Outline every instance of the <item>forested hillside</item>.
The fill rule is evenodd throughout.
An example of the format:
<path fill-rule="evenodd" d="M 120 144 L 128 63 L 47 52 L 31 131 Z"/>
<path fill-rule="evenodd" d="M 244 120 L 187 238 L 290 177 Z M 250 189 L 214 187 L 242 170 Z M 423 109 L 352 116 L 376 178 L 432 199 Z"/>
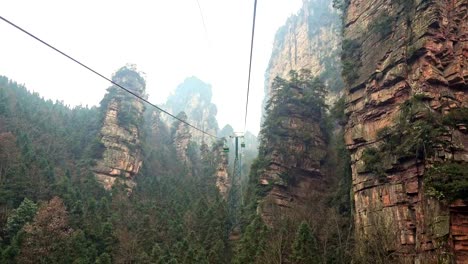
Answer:
<path fill-rule="evenodd" d="M 158 113 L 151 111 L 145 113 L 142 144 L 144 160 L 140 173 L 135 177 L 136 185 L 130 197 L 126 188 L 117 184 L 109 191 L 105 191 L 90 169 L 101 151 L 98 143 L 104 103 L 101 108 L 69 107 L 60 102 L 45 101 L 36 94 L 27 91 L 25 87 L 2 77 L 0 87 L 1 104 L 0 111 L 0 146 L 1 182 L 0 186 L 1 224 L 1 263 L 224 263 L 227 259 L 227 209 L 215 186 L 213 157 L 193 156 L 193 162 L 199 169 L 199 173 L 188 178 L 188 172 L 178 160 L 169 128 L 159 121 Z"/>

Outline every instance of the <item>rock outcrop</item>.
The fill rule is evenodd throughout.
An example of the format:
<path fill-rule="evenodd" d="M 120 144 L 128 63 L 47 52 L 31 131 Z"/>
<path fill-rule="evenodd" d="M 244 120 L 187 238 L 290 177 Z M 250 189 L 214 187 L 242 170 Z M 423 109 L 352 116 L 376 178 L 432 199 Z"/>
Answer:
<path fill-rule="evenodd" d="M 103 121 L 98 144 L 102 150 L 102 157 L 96 160 L 96 164 L 92 170 L 95 174 L 99 182 L 101 182 L 106 189 L 110 189 L 118 180 L 130 189 L 135 186 L 134 177 L 139 171 L 142 162 L 140 129 L 142 125 L 144 106 L 142 102 L 115 86 L 111 86 L 101 103 L 101 109 L 103 116 Z M 145 81 L 133 67 L 123 67 L 114 74 L 112 80 L 138 94 L 144 97 L 145 89 Z"/>
<path fill-rule="evenodd" d="M 265 74 L 265 95 L 264 102 L 266 103 L 273 93 L 272 88 L 273 81 L 277 76 L 285 78 L 291 70 L 309 69 L 313 76 L 320 76 L 332 90 L 338 92 L 344 87 L 341 78 L 336 78 L 336 73 L 339 73 L 341 69 L 340 57 L 341 45 L 341 22 L 339 13 L 333 8 L 331 0 L 305 0 L 302 7 L 297 14 L 290 17 L 285 24 L 277 32 L 274 40 L 273 49 L 268 68 Z"/>
<path fill-rule="evenodd" d="M 376 173 L 366 169 L 370 164 L 364 164 L 363 152 L 371 148 L 378 148 L 383 145 L 382 129 L 395 127 L 404 105 L 414 99 L 421 100 L 425 111 L 443 117 L 451 112 L 468 107 L 468 45 L 467 2 L 462 0 L 399 1 L 375 0 L 351 0 L 345 12 L 343 50 L 343 75 L 347 82 L 347 114 L 349 118 L 345 135 L 346 144 L 351 152 L 356 235 L 358 240 L 368 239 L 369 234 L 381 234 L 380 239 L 387 238 L 386 250 L 396 256 L 396 260 L 408 263 L 449 263 L 453 259 L 460 263 L 468 263 L 468 206 L 462 202 L 441 202 L 429 196 L 426 183 L 429 168 L 449 162 L 454 162 L 465 168 L 468 161 L 468 137 L 465 124 L 461 123 L 441 136 L 447 144 L 436 145 L 436 154 L 419 157 L 394 157 L 385 164 L 383 177 L 376 177 Z M 412 120 L 424 120 L 424 116 L 411 116 Z"/>
<path fill-rule="evenodd" d="M 216 118 L 217 110 L 216 106 L 211 102 L 212 96 L 211 86 L 195 77 L 191 77 L 184 80 L 184 82 L 177 87 L 174 93 L 166 100 L 165 109 L 172 113 L 179 113 L 183 111 L 187 117 L 187 121 L 197 127 L 213 135 L 216 135 L 218 130 L 218 124 Z M 214 142 L 214 138 L 206 135 L 194 129 L 190 129 L 192 136 L 192 140 L 200 145 L 204 142 L 210 145 Z"/>
<path fill-rule="evenodd" d="M 279 212 L 299 206 L 323 189 L 323 174 L 320 166 L 326 154 L 325 136 L 320 124 L 321 115 L 305 115 L 302 109 L 294 105 L 288 105 L 288 111 L 279 126 L 283 132 L 277 134 L 266 131 L 260 135 L 260 156 L 264 156 L 266 162 L 259 176 L 260 183 L 266 191 L 265 195 L 259 208 L 263 219 L 268 225 L 274 225 L 274 218 L 280 215 Z M 265 75 L 265 97 L 264 106 L 277 92 L 273 84 L 274 80 L 277 76 L 287 78 L 290 71 L 294 70 L 309 69 L 311 75 L 319 77 L 334 91 L 338 91 L 344 86 L 339 78 L 333 77 L 340 73 L 340 61 L 341 24 L 338 12 L 332 8 L 332 0 L 312 0 L 303 2 L 303 6 L 297 15 L 290 17 L 284 26 L 280 28 L 276 34 L 270 63 Z M 289 97 L 302 98 L 303 94 L 301 89 L 293 89 Z"/>
<path fill-rule="evenodd" d="M 321 164 L 326 154 L 326 146 L 323 133 L 319 125 L 318 117 L 305 117 L 291 112 L 291 117 L 287 118 L 280 127 L 289 132 L 281 135 L 281 143 L 273 141 L 272 137 L 278 135 L 267 135 L 263 136 L 264 142 L 269 148 L 265 151 L 265 159 L 268 163 L 260 175 L 260 183 L 265 189 L 269 189 L 266 194 L 260 206 L 260 212 L 263 219 L 269 226 L 274 225 L 275 217 L 279 217 L 284 213 L 291 209 L 301 206 L 314 195 L 318 192 L 323 191 L 323 174 L 321 170 Z M 307 135 L 311 140 L 304 140 L 303 135 Z M 259 154 L 262 155 L 262 147 Z"/>
<path fill-rule="evenodd" d="M 172 126 L 173 134 L 173 143 L 175 147 L 177 157 L 179 161 L 184 166 L 189 170 L 189 175 L 190 173 L 192 166 L 192 162 L 189 156 L 189 149 L 192 138 L 192 135 L 189 127 L 184 123 L 179 121 L 175 121 Z M 187 120 L 187 116 L 185 112 L 181 112 L 176 116 L 180 119 L 185 121 Z"/>

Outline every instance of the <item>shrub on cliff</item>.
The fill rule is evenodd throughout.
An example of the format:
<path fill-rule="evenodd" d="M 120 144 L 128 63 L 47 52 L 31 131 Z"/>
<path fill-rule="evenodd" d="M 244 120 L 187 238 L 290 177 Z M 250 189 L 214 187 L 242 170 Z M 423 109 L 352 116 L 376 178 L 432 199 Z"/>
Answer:
<path fill-rule="evenodd" d="M 341 12 L 345 12 L 350 3 L 350 0 L 333 0 L 332 3 L 334 8 L 335 8 L 341 11 Z"/>
<path fill-rule="evenodd" d="M 385 38 L 386 37 L 392 33 L 393 19 L 389 15 L 385 13 L 377 17 L 375 21 L 369 25 L 369 31 L 375 34 L 378 34 L 381 38 Z"/>
<path fill-rule="evenodd" d="M 424 181 L 426 188 L 426 193 L 436 198 L 445 200 L 452 202 L 458 199 L 468 200 L 468 164 L 464 163 L 448 162 L 450 163 L 437 164 L 433 167 L 429 169 L 425 175 Z"/>
<path fill-rule="evenodd" d="M 464 107 L 454 109 L 447 114 L 443 119 L 443 123 L 450 126 L 455 127 L 462 124 L 464 125 L 468 125 L 468 108 Z"/>
<path fill-rule="evenodd" d="M 400 108 L 400 113 L 393 127 L 387 127 L 381 130 L 377 134 L 381 144 L 376 148 L 366 148 L 363 153 L 363 160 L 365 164 L 365 170 L 369 171 L 380 177 L 385 178 L 385 171 L 393 167 L 388 162 L 412 159 L 424 160 L 431 157 L 435 154 L 436 149 L 447 146 L 448 142 L 444 141 L 441 136 L 447 133 L 447 129 L 443 124 L 441 115 L 429 108 L 417 95 L 402 104 Z"/>
<path fill-rule="evenodd" d="M 326 86 L 319 78 L 312 76 L 310 70 L 303 69 L 298 72 L 294 71 L 290 71 L 288 80 L 276 76 L 272 86 L 274 93 L 267 103 L 265 108 L 266 116 L 261 132 L 263 136 L 263 142 L 260 147 L 260 151 L 270 148 L 266 145 L 273 145 L 280 142 L 282 137 L 292 132 L 296 132 L 301 133 L 301 131 L 290 131 L 284 122 L 285 122 L 293 116 L 303 118 L 312 118 L 320 122 L 328 107 L 325 102 L 325 97 L 327 93 Z M 303 139 L 308 135 L 302 135 Z"/>
<path fill-rule="evenodd" d="M 342 75 L 347 84 L 350 85 L 359 78 L 358 69 L 362 66 L 361 57 L 362 52 L 361 47 L 361 42 L 357 39 L 343 39 L 342 46 L 342 51 L 341 58 L 343 66 L 342 69 Z"/>

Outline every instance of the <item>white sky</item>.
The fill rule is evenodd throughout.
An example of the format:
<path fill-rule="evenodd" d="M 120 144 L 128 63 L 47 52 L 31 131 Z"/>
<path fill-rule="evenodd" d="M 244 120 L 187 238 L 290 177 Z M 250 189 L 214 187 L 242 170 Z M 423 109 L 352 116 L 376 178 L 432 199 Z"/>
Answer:
<path fill-rule="evenodd" d="M 0 5 L 0 15 L 22 27 L 108 77 L 119 68 L 128 63 L 136 64 L 139 70 L 146 73 L 147 89 L 150 101 L 159 104 L 164 103 L 167 97 L 186 77 L 195 76 L 212 85 L 214 102 L 218 108 L 217 118 L 221 129 L 228 122 L 238 131 L 243 131 L 253 4 L 254 0 L 199 0 L 208 34 L 205 33 L 196 0 L 136 0 L 132 1 L 114 0 L 86 0 L 74 1 L 52 0 L 1 0 Z M 0 75 L 4 75 L 39 93 L 47 99 L 60 100 L 70 105 L 98 105 L 110 84 L 0 20 Z M 269 59 L 275 32 L 291 14 L 296 13 L 302 4 L 302 0 L 258 0 L 252 78 L 247 129 L 255 133 L 259 130 L 264 84 L 264 75 Z"/>

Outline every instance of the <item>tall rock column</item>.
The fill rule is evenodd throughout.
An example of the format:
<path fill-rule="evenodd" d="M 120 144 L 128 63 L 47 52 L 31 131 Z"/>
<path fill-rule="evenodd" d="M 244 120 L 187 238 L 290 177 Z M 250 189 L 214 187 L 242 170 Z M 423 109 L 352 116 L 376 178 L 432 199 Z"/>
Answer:
<path fill-rule="evenodd" d="M 324 113 L 323 109 L 325 88 L 324 84 L 317 79 L 312 79 L 309 71 L 302 71 L 298 74 L 292 71 L 289 80 L 277 78 L 273 86 L 278 91 L 268 103 L 267 114 L 261 132 L 261 141 L 259 150 L 260 170 L 255 172 L 259 177 L 259 182 L 264 190 L 265 196 L 260 204 L 260 212 L 263 219 L 268 225 L 274 226 L 277 219 L 281 219 L 284 211 L 297 211 L 309 202 L 315 202 L 319 199 L 313 196 L 323 191 L 324 187 L 323 175 L 321 166 L 326 155 L 326 139 L 325 132 L 320 123 Z"/>
<path fill-rule="evenodd" d="M 323 175 L 321 166 L 326 155 L 326 136 L 320 125 L 322 117 L 320 113 L 306 114 L 304 112 L 312 109 L 314 105 L 303 107 L 292 104 L 286 104 L 287 110 L 279 117 L 284 120 L 276 125 L 279 131 L 265 131 L 261 133 L 260 148 L 259 155 L 264 157 L 264 164 L 253 166 L 256 168 L 260 167 L 259 172 L 252 172 L 258 175 L 260 184 L 264 190 L 265 196 L 262 200 L 260 212 L 265 222 L 270 225 L 274 225 L 274 218 L 286 212 L 292 213 L 295 207 L 303 206 L 312 195 L 323 191 L 324 187 Z M 291 16 L 281 28 L 277 31 L 269 64 L 265 74 L 265 93 L 264 106 L 279 93 L 278 86 L 273 85 L 276 77 L 289 78 L 288 74 L 293 70 L 298 72 L 302 69 L 309 70 L 310 75 L 320 78 L 331 90 L 329 94 L 334 95 L 342 89 L 343 85 L 340 78 L 335 77 L 340 72 L 339 53 L 340 55 L 341 25 L 338 12 L 332 8 L 332 0 L 305 0 L 302 7 L 296 15 Z M 300 100 L 304 97 L 302 89 L 292 89 L 287 96 L 293 100 Z M 269 117 L 265 115 L 263 122 L 268 122 Z"/>
<path fill-rule="evenodd" d="M 175 113 L 185 112 L 187 122 L 203 130 L 212 135 L 216 135 L 218 130 L 218 126 L 216 118 L 217 110 L 216 105 L 212 103 L 212 89 L 210 84 L 206 83 L 195 77 L 189 77 L 184 80 L 168 98 L 164 108 L 170 112 Z M 215 143 L 214 138 L 206 135 L 192 128 L 190 132 L 192 136 L 191 140 L 200 145 L 204 142 L 210 145 Z"/>
<path fill-rule="evenodd" d="M 285 24 L 277 30 L 274 41 L 273 48 L 268 67 L 265 74 L 265 96 L 264 100 L 265 104 L 273 94 L 272 83 L 277 76 L 286 78 L 291 70 L 309 69 L 313 75 L 322 79 L 333 92 L 338 92 L 344 87 L 341 78 L 336 78 L 336 74 L 340 72 L 341 65 L 340 62 L 341 25 L 339 13 L 332 6 L 332 0 L 304 0 L 303 5 L 296 15 L 289 17 Z M 330 93 L 333 97 L 334 93 Z"/>
<path fill-rule="evenodd" d="M 440 191 L 441 186 L 432 185 L 436 176 L 442 181 L 449 183 L 455 179 L 454 171 L 439 173 L 444 166 L 452 166 L 466 171 L 468 159 L 468 137 L 466 130 L 468 99 L 468 48 L 467 2 L 462 0 L 395 1 L 381 0 L 352 0 L 343 2 L 348 5 L 345 12 L 343 50 L 343 76 L 347 83 L 347 113 L 349 120 L 346 129 L 345 140 L 351 152 L 356 233 L 361 244 L 372 244 L 369 239 L 384 243 L 380 249 L 393 258 L 395 262 L 416 263 L 450 263 L 452 259 L 460 263 L 468 263 L 468 207 L 460 200 L 453 201 Z M 456 122 L 449 126 L 445 121 L 451 118 Z M 403 129 L 403 124 L 411 124 Z"/>
<path fill-rule="evenodd" d="M 173 132 L 173 143 L 175 147 L 178 160 L 189 170 L 189 175 L 192 175 L 191 171 L 192 169 L 192 162 L 189 155 L 189 149 L 192 137 L 192 135 L 188 126 L 182 122 L 178 121 L 175 121 L 172 126 Z M 176 116 L 183 121 L 187 120 L 187 116 L 185 112 L 181 112 Z"/>
<path fill-rule="evenodd" d="M 141 143 L 140 131 L 143 121 L 144 104 L 139 100 L 115 86 L 111 86 L 101 103 L 101 109 L 103 117 L 102 126 L 100 133 L 100 138 L 98 143 L 102 151 L 101 157 L 96 160 L 96 164 L 92 170 L 95 174 L 99 182 L 101 182 L 106 189 L 110 189 L 118 181 L 122 183 L 131 189 L 135 186 L 134 177 L 139 171 L 142 164 Z M 112 79 L 114 82 L 144 97 L 145 89 L 145 81 L 133 67 L 126 66 L 118 70 L 114 75 Z"/>

